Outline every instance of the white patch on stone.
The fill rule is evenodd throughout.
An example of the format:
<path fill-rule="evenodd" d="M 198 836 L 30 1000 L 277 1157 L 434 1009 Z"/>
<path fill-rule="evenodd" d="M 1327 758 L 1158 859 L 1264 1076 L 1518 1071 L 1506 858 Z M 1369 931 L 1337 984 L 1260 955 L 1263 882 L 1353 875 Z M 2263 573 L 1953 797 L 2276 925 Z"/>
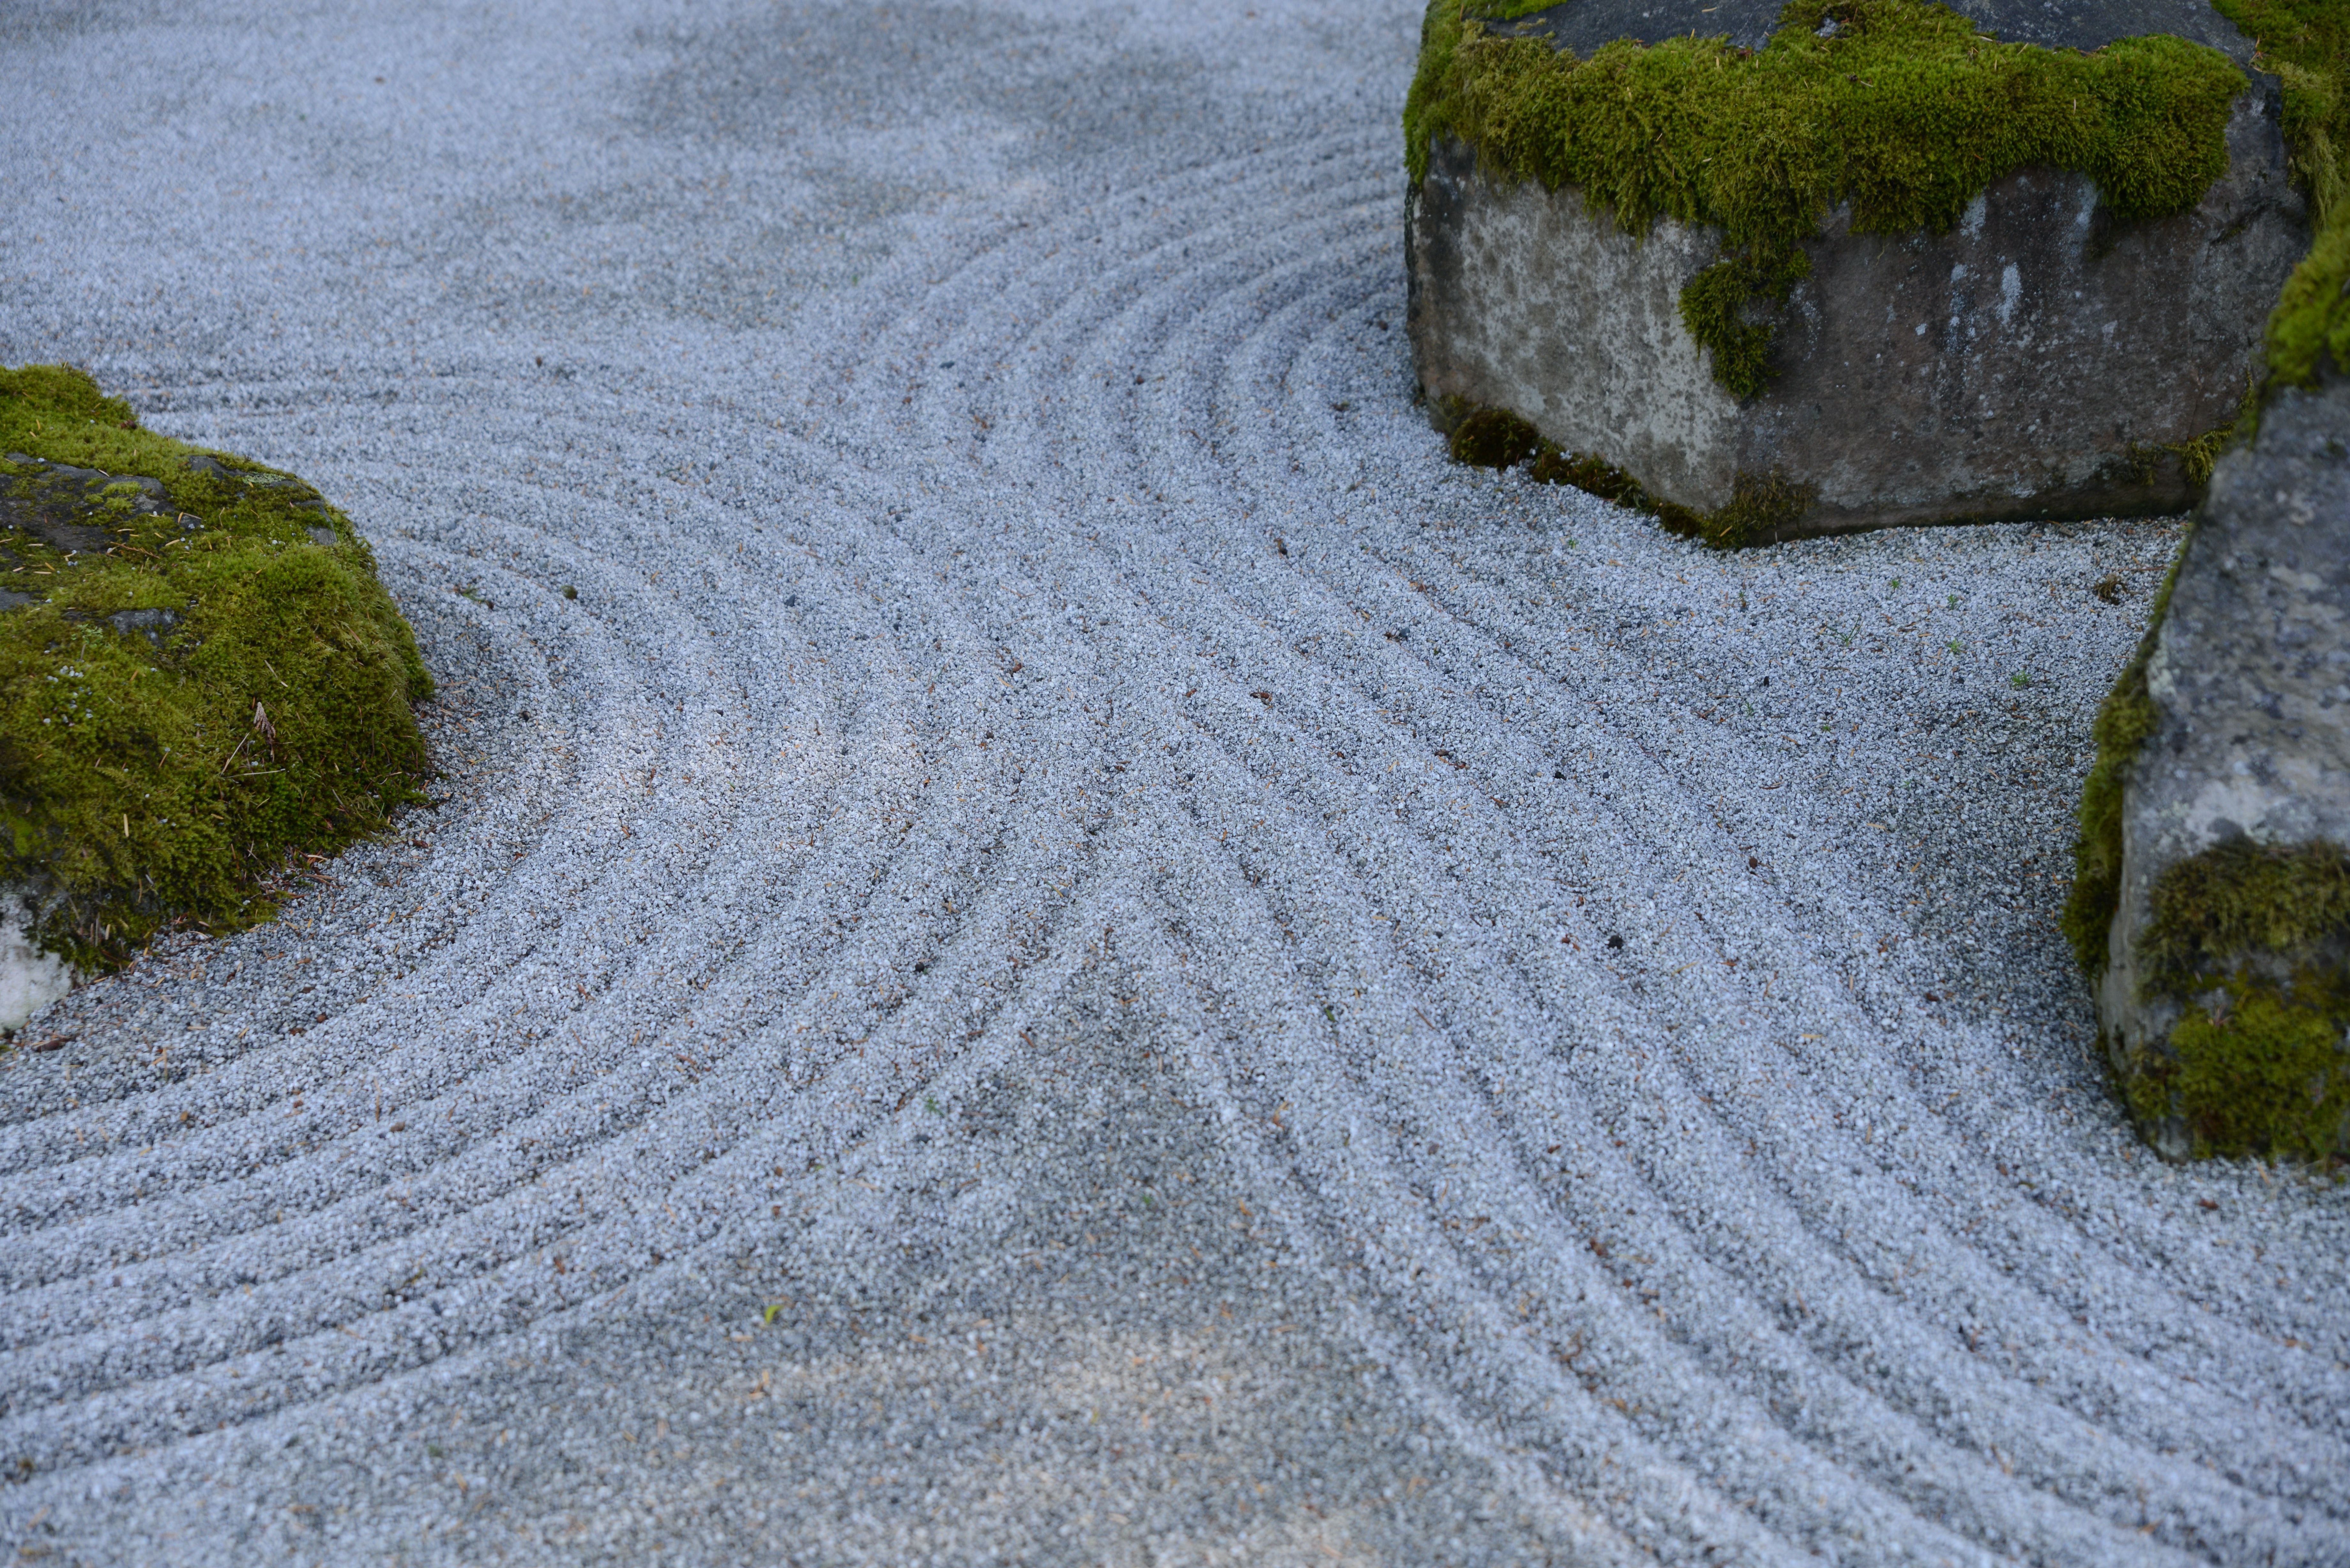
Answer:
<path fill-rule="evenodd" d="M 2001 277 L 2001 297 L 1997 313 L 2002 327 L 2010 324 L 2021 300 L 2022 289 L 2020 268 L 2016 264 L 2009 263 L 2003 268 Z"/>
<path fill-rule="evenodd" d="M 36 1012 L 68 993 L 75 980 L 70 968 L 63 960 L 35 946 L 29 932 L 30 916 L 20 895 L 0 892 L 0 1030 L 17 1030 Z"/>
<path fill-rule="evenodd" d="M 1966 207 L 1960 224 L 1961 232 L 1970 239 L 1979 237 L 1983 228 L 1987 215 L 1988 202 L 1987 193 L 1978 193 Z"/>
<path fill-rule="evenodd" d="M 1565 451 L 1600 453 L 1655 488 L 1702 510 L 1724 505 L 1733 493 L 1741 405 L 1713 379 L 1710 355 L 1692 339 L 1679 314 L 1679 293 L 1690 278 L 1721 254 L 1719 232 L 1660 218 L 1642 237 L 1626 234 L 1610 218 L 1589 212 L 1578 190 L 1546 191 L 1538 182 L 1491 181 L 1471 174 L 1475 199 L 1463 204 L 1455 237 L 1462 263 L 1447 353 L 1461 365 L 1473 367 L 1482 401 L 1514 409 Z M 1433 165 L 1430 180 L 1455 178 Z M 1560 375 L 1561 364 L 1578 366 L 1579 374 Z"/>

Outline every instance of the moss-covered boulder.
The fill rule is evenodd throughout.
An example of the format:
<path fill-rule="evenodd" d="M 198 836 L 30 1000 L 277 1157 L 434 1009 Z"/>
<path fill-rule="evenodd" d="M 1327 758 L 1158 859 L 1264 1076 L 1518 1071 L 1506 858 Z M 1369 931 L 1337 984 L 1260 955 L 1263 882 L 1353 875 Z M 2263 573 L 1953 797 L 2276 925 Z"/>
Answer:
<path fill-rule="evenodd" d="M 170 920 L 219 932 L 272 914 L 271 889 L 291 854 L 329 852 L 381 826 L 394 806 L 419 798 L 424 748 L 410 706 L 432 690 L 410 629 L 378 581 L 370 551 L 343 514 L 296 477 L 140 431 L 129 408 L 75 369 L 35 367 L 0 371 L 0 1028 L 14 1028 L 75 969 L 111 967 Z"/>
<path fill-rule="evenodd" d="M 1536 10 L 1503 0 L 1432 0 L 1407 113 L 1409 317 L 1419 379 L 1440 428 L 1488 408 L 1524 420 L 1562 462 L 1721 545 L 1897 524 L 2176 511 L 2190 504 L 2259 371 L 2262 322 L 2313 235 L 2311 189 L 2330 180 L 2341 107 L 2334 83 L 2269 49 L 2272 38 L 2339 25 L 2340 0 L 1966 0 L 1957 10 L 1925 0 L 1576 0 Z"/>
<path fill-rule="evenodd" d="M 2085 812 L 2082 862 L 2068 920 L 2095 988 L 2103 1044 L 2128 1105 L 2150 1142 L 2164 1155 L 2275 1153 L 2320 1161 L 2350 1155 L 2350 378 L 2321 369 L 2312 388 L 2281 383 L 2262 410 L 2254 442 L 2222 458 L 2142 652 L 2100 716 L 2101 755 Z M 2350 325 L 2350 297 L 2337 275 L 2333 300 Z"/>

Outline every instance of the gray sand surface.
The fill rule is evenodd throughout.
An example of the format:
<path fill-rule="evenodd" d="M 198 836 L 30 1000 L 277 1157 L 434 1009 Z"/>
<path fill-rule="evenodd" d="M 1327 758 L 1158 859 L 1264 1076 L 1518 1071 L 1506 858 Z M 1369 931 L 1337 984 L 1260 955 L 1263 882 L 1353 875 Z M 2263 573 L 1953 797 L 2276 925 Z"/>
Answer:
<path fill-rule="evenodd" d="M 183 940 L 34 1021 L 69 1046 L 0 1056 L 0 1552 L 88 1563 L 2336 1563 L 2350 1552 L 2350 1193 L 2253 1166 L 2160 1167 L 2127 1134 L 2094 1065 L 2088 1002 L 2055 931 L 2089 728 L 2178 536 L 2161 522 L 1906 532 L 1715 556 L 1583 495 L 1452 469 L 1411 403 L 1401 321 L 1399 109 L 1419 19 L 1410 3 L 1083 5 L 16 0 L 0 12 L 0 362 L 82 361 L 164 431 L 302 472 L 359 523 L 437 670 L 435 807 L 327 867 L 277 923 L 219 943 Z"/>

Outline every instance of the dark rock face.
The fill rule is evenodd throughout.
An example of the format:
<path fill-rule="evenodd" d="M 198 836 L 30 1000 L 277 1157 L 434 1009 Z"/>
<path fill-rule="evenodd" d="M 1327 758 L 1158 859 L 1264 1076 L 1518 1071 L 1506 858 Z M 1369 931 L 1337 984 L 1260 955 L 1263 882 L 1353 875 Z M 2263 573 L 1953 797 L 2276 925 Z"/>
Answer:
<path fill-rule="evenodd" d="M 112 543 L 111 529 L 170 511 L 164 486 L 156 479 L 119 475 L 7 453 L 7 462 L 29 472 L 0 478 L 0 530 L 14 529 L 27 533 L 56 549 L 71 554 L 104 551 Z"/>
<path fill-rule="evenodd" d="M 11 452 L 5 460 L 21 472 L 0 475 L 0 573 L 24 566 L 25 558 L 6 545 L 13 532 L 21 549 L 42 545 L 68 557 L 100 555 L 132 537 L 139 525 L 159 518 L 177 522 L 182 534 L 195 530 L 201 521 L 172 507 L 164 486 L 154 478 L 115 474 Z M 61 612 L 68 622 L 103 621 L 122 636 L 139 635 L 161 651 L 185 618 L 178 609 L 156 607 L 99 614 L 74 607 Z M 0 614 L 46 602 L 43 593 L 0 587 Z M 325 545 L 336 542 L 330 530 L 313 529 L 312 535 L 326 532 Z M 18 576 L 20 582 L 54 580 Z"/>
<path fill-rule="evenodd" d="M 2121 38 L 2169 34 L 2212 47 L 2248 67 L 2254 52 L 2251 41 L 2204 0 L 1944 0 L 1948 6 L 2004 41 L 2087 51 Z M 1582 57 L 1619 37 L 1651 43 L 1675 36 L 1727 36 L 1741 48 L 1759 49 L 1776 28 L 1784 0 L 1721 0 L 1710 6 L 1698 0 L 1567 0 L 1510 23 L 1490 25 L 1489 31 L 1503 35 L 1544 36 Z"/>
<path fill-rule="evenodd" d="M 1830 213 L 1806 248 L 1814 268 L 1780 313 L 1773 380 L 1744 403 L 1722 389 L 1679 317 L 1679 290 L 1721 254 L 1718 231 L 1662 221 L 1638 240 L 1586 210 L 1580 192 L 1486 175 L 1469 147 L 1440 140 L 1407 206 L 1409 320 L 1419 380 L 1441 427 L 1472 406 L 1511 410 L 1563 449 L 1604 458 L 1663 500 L 1708 514 L 1730 504 L 1742 476 L 1776 475 L 1816 499 L 1777 538 L 1896 524 L 2178 512 L 2196 492 L 2175 451 L 2233 420 L 2258 363 L 2262 323 L 2312 237 L 2306 204 L 2288 179 L 2278 83 L 2257 74 L 2228 123 L 2229 170 L 2191 212 L 2146 223 L 2117 222 L 2085 176 L 2040 167 L 2016 171 L 1981 194 L 1948 234 L 1854 235 L 1847 211 Z M 2195 12 L 2226 26 L 2201 1 L 2141 5 L 2052 5 L 2055 20 Z M 1542 17 L 1636 14 L 1639 0 L 1575 0 Z M 1983 2 L 2003 22 L 2042 11 Z"/>
<path fill-rule="evenodd" d="M 2316 392 L 2284 391 L 2265 411 L 2255 445 L 2222 459 L 2199 516 L 2147 669 L 2147 691 L 2159 715 L 2127 774 L 2124 794 L 2122 886 L 2097 1002 L 2107 1049 L 2125 1080 L 2170 1062 L 2172 1033 L 2196 999 L 2165 984 L 2146 960 L 2158 884 L 2170 867 L 2235 846 L 2286 851 L 2350 845 L 2350 379 L 2336 378 Z M 2275 981 L 2350 991 L 2339 935 L 2302 951 L 2249 951 L 2221 960 L 2220 971 L 2239 961 Z M 2174 1117 L 2152 1130 L 2158 1147 L 2173 1156 L 2187 1154 L 2190 1129 Z"/>

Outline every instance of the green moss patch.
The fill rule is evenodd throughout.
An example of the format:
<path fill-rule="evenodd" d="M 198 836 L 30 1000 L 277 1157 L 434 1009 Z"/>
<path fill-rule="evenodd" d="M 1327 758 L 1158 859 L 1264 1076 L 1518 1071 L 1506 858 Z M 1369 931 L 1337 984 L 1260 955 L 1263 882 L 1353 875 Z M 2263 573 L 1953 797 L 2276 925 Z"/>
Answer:
<path fill-rule="evenodd" d="M 2147 628 L 2119 680 L 2100 706 L 2092 729 L 2096 751 L 2078 813 L 2081 833 L 2074 848 L 2075 877 L 2059 922 L 2083 970 L 2095 980 L 2107 969 L 2109 930 L 2118 905 L 2123 857 L 2122 816 L 2127 772 L 2159 718 L 2147 680 L 2147 669 L 2192 536 L 2190 531 L 2154 600 Z"/>
<path fill-rule="evenodd" d="M 410 707 L 432 691 L 411 630 L 378 581 L 372 555 L 343 514 L 296 477 L 140 431 L 125 402 L 106 397 L 84 373 L 55 366 L 0 371 L 0 882 L 28 885 L 39 912 L 37 940 L 85 969 L 114 965 L 167 920 L 182 917 L 218 932 L 274 913 L 266 890 L 289 853 L 328 853 L 382 826 L 393 807 L 421 799 L 424 749 Z"/>
<path fill-rule="evenodd" d="M 1454 462 L 1503 471 L 1534 458 L 1547 444 L 1531 423 L 1503 409 L 1477 409 L 1459 420 L 1449 436 L 1448 452 Z"/>
<path fill-rule="evenodd" d="M 2150 891 L 2151 918 L 2143 943 L 2145 992 L 2181 998 L 2188 1007 L 2162 1050 L 2142 1047 L 2125 1090 L 2139 1118 L 2177 1117 L 2185 1123 L 2196 1155 L 2275 1155 L 2324 1162 L 2350 1148 L 2350 854 L 2330 842 L 2280 848 L 2238 840 L 2168 867 Z"/>
<path fill-rule="evenodd" d="M 2182 995 L 2210 982 L 2211 976 L 2224 973 L 2247 952 L 2298 956 L 2350 940 L 2350 857 L 2340 846 L 2321 842 L 2289 847 L 2272 846 L 2240 839 L 2168 867 L 2150 892 L 2151 919 L 2141 947 L 2145 984 Z"/>
<path fill-rule="evenodd" d="M 1457 462 L 1504 470 L 1524 462 L 1536 482 L 1573 486 L 1657 518 L 1668 532 L 1699 539 L 1713 548 L 1736 548 L 1773 540 L 1781 529 L 1800 520 L 1817 496 L 1814 488 L 1794 483 L 1781 474 L 1735 474 L 1731 502 L 1717 511 L 1702 514 L 1657 496 L 1630 475 L 1594 455 L 1567 452 L 1541 436 L 1531 423 L 1503 409 L 1455 410 L 1448 452 Z"/>
<path fill-rule="evenodd" d="M 2308 976 L 2282 986 L 2241 971 L 2187 1012 L 2169 1037 L 2170 1060 L 2149 1067 L 2129 1096 L 2142 1120 L 2166 1115 L 2184 1120 L 2195 1157 L 2270 1156 L 2329 1165 L 2339 1158 L 2350 1116 L 2350 1055 L 2342 1047 L 2350 1012 L 2342 990 Z"/>
<path fill-rule="evenodd" d="M 2321 226 L 2334 217 L 2350 188 L 2350 8 L 2337 0 L 2213 0 L 2214 6 L 2256 44 L 2256 65 L 2280 77 L 2284 97 L 2283 131 L 2293 176 L 2312 202 Z"/>
<path fill-rule="evenodd" d="M 1693 278 L 1680 298 L 1684 324 L 1710 354 L 1716 380 L 1739 398 L 1754 396 L 1768 379 L 1772 307 L 1810 268 L 1801 246 L 1832 208 L 1849 202 L 1856 233 L 1944 232 L 1991 183 L 2024 166 L 2047 165 L 2087 173 L 2117 218 L 2137 220 L 2188 211 L 2226 170 L 2225 122 L 2246 78 L 2219 51 L 2168 36 L 2118 40 L 2091 54 L 2000 43 L 1950 9 L 1925 0 L 1791 0 L 1766 47 L 1749 53 L 1719 37 L 1610 43 L 1582 60 L 1542 39 L 1488 36 L 1482 23 L 1530 6 L 1481 7 L 1476 0 L 1431 0 L 1404 119 L 1409 171 L 1421 179 L 1434 137 L 1459 137 L 1496 173 L 1579 189 L 1588 208 L 1638 235 L 1662 217 L 1722 230 L 1725 256 Z"/>
<path fill-rule="evenodd" d="M 2350 374 L 2350 200 L 2343 202 L 2289 281 L 2266 328 L 2266 345 L 2272 386 L 2314 387 L 2324 370 Z"/>

